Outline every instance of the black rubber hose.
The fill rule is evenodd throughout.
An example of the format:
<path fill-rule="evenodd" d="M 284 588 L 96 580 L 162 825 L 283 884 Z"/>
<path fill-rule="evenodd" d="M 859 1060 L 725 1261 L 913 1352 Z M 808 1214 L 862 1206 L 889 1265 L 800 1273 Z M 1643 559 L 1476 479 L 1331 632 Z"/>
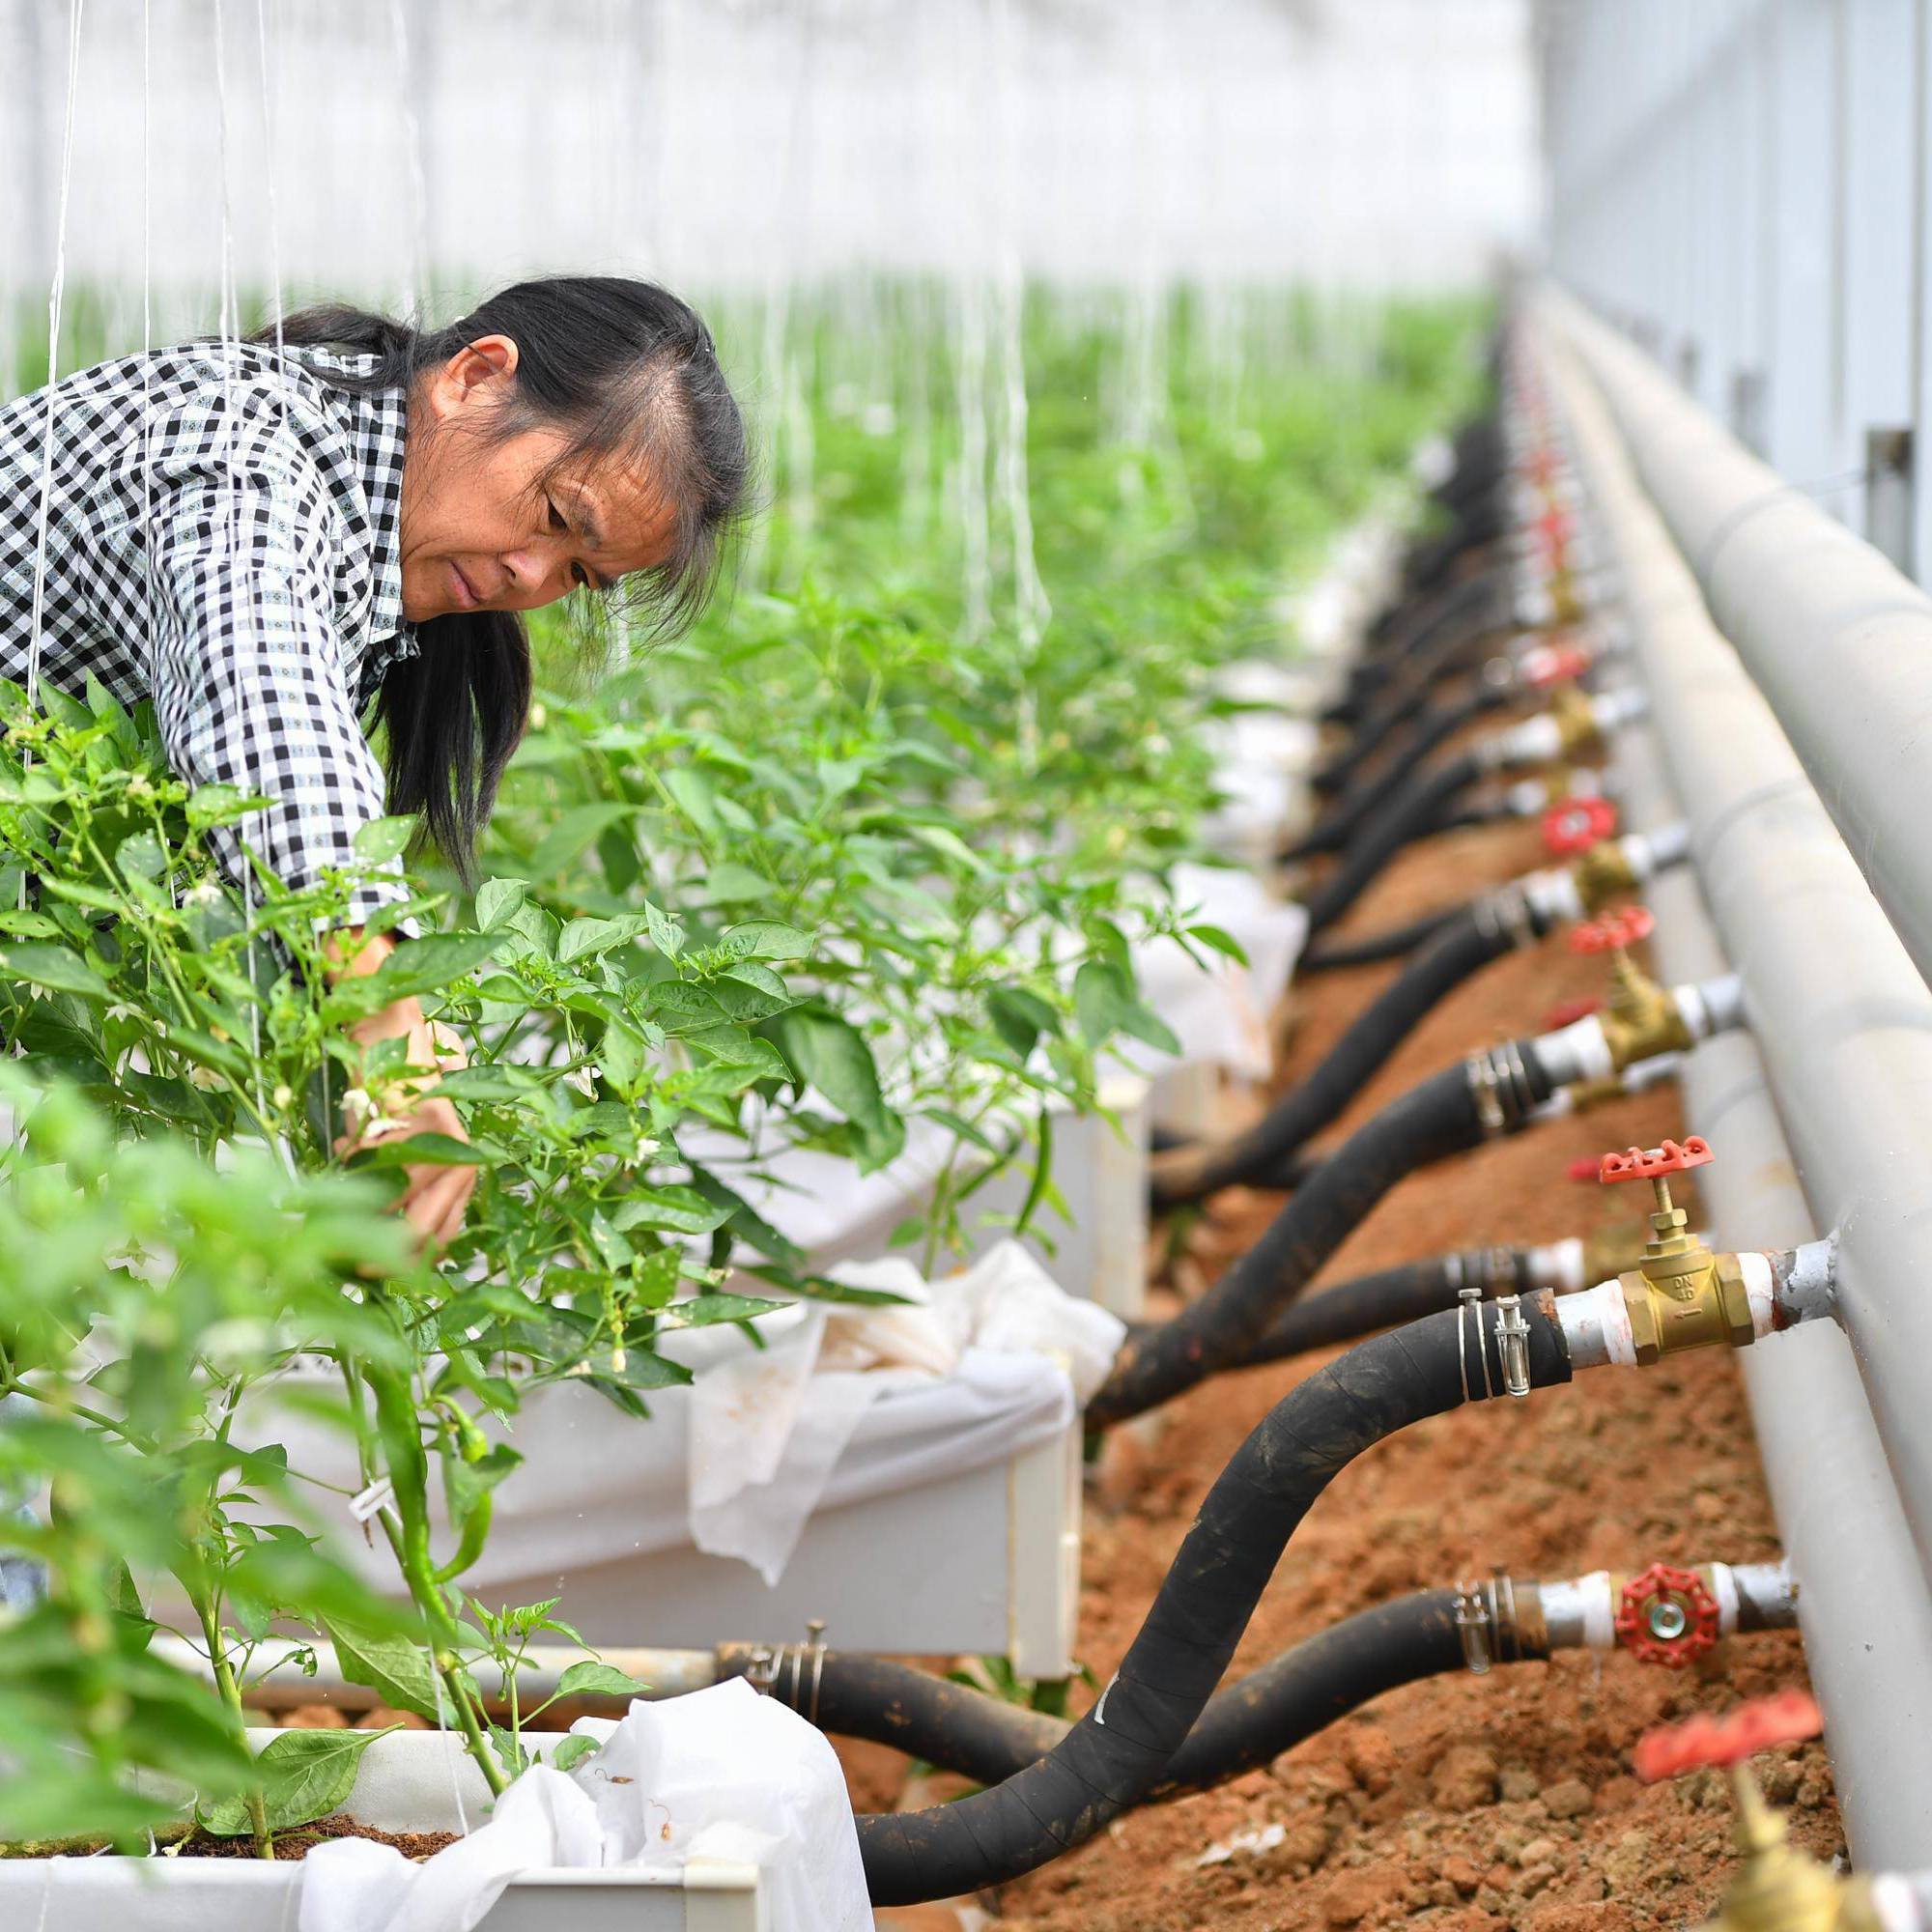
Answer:
<path fill-rule="evenodd" d="M 1261 1339 L 1345 1238 L 1396 1181 L 1421 1165 L 1477 1145 L 1485 1133 L 1469 1068 L 1460 1064 L 1427 1079 L 1375 1115 L 1303 1182 L 1260 1238 L 1206 1293 L 1159 1327 L 1130 1335 L 1085 1412 L 1089 1428 L 1104 1428 L 1156 1406 L 1210 1374 L 1245 1361 Z M 1529 1039 L 1503 1050 L 1521 1057 L 1524 1108 L 1548 1099 L 1553 1086 Z"/>
<path fill-rule="evenodd" d="M 1331 923 L 1349 908 L 1395 854 L 1410 842 L 1433 832 L 1484 769 L 1473 753 L 1463 753 L 1412 779 L 1410 783 L 1362 829 L 1329 875 L 1304 900 L 1311 935 Z"/>
<path fill-rule="evenodd" d="M 1460 916 L 1408 960 L 1402 972 L 1354 1021 L 1300 1084 L 1279 1099 L 1248 1129 L 1224 1141 L 1204 1143 L 1155 1155 L 1152 1165 L 1151 1203 L 1157 1212 L 1198 1200 L 1223 1187 L 1249 1182 L 1273 1169 L 1341 1113 L 1439 999 L 1516 945 L 1520 926 L 1486 901 Z"/>
<path fill-rule="evenodd" d="M 1264 1418 L 1212 1485 L 1119 1670 L 1095 1704 L 1045 1756 L 985 1791 L 919 1812 L 862 1816 L 857 1822 L 868 1889 L 875 1905 L 900 1905 L 952 1896 L 1014 1879 L 1090 1838 L 1158 1784 L 1221 1678 L 1293 1532 L 1332 1478 L 1360 1453 L 1403 1427 L 1504 1389 L 1493 1318 L 1459 1309 L 1364 1343 L 1311 1376 Z M 1559 1332 L 1542 1304 L 1523 1304 L 1530 1387 L 1564 1383 L 1572 1373 Z"/>
<path fill-rule="evenodd" d="M 1409 665 L 1417 659 L 1451 654 L 1499 627 L 1499 613 L 1508 611 L 1489 572 L 1469 579 L 1433 605 L 1418 607 L 1411 628 L 1378 655 L 1357 660 L 1350 669 L 1342 695 L 1320 712 L 1321 723 L 1355 727 L 1374 715 L 1395 687 L 1407 688 Z M 1317 790 L 1332 788 L 1338 767 L 1353 764 L 1351 750 L 1314 776 Z"/>
<path fill-rule="evenodd" d="M 1397 732 L 1380 771 L 1351 787 L 1288 854 L 1292 859 L 1343 849 L 1372 818 L 1411 781 L 1416 767 L 1434 754 L 1449 738 L 1478 719 L 1514 703 L 1516 693 L 1486 683 L 1464 696 L 1440 703 L 1423 702 L 1407 727 Z"/>
<path fill-rule="evenodd" d="M 1296 962 L 1296 973 L 1304 974 L 1381 962 L 1412 952 L 1468 910 L 1470 901 L 1449 906 L 1401 925 L 1390 927 L 1351 940 L 1331 939 L 1301 954 Z"/>
<path fill-rule="evenodd" d="M 1342 1282 L 1291 1305 L 1262 1339 L 1247 1360 L 1255 1366 L 1351 1342 L 1381 1329 L 1400 1325 L 1455 1305 L 1468 1274 L 1463 1255 L 1454 1254 L 1401 1265 Z M 1526 1287 L 1527 1251 L 1514 1250 L 1517 1290 Z"/>
<path fill-rule="evenodd" d="M 1341 1620 L 1214 1693 L 1144 1800 L 1154 1801 L 1206 1790 L 1267 1763 L 1350 1711 L 1402 1685 L 1465 1668 L 1462 1635 L 1455 1622 L 1456 1591 L 1438 1588 L 1405 1596 Z M 828 1733 L 880 1743 L 982 1784 L 998 1784 L 1047 1754 L 1072 1728 L 1068 1722 L 894 1660 L 828 1650 L 820 1662 L 790 1650 L 770 1690 Z M 735 1645 L 719 1649 L 720 1676 L 743 1675 L 761 1655 L 754 1646 Z M 1548 1655 L 1520 1648 L 1511 1662 Z"/>

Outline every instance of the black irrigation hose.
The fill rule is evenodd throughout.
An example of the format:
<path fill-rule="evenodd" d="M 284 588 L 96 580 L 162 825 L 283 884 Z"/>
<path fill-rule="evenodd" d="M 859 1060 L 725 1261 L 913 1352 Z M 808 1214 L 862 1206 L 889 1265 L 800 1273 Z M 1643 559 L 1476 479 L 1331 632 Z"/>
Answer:
<path fill-rule="evenodd" d="M 1331 940 L 1301 954 L 1296 963 L 1296 971 L 1303 974 L 1380 962 L 1406 955 L 1429 941 L 1469 909 L 1467 900 L 1460 905 L 1450 906 L 1397 926 L 1385 928 L 1351 940 Z"/>
<path fill-rule="evenodd" d="M 1466 1667 L 1453 1589 L 1435 1589 L 1405 1596 L 1348 1617 L 1279 1655 L 1212 1695 L 1144 1800 L 1161 1800 L 1208 1789 L 1264 1765 L 1358 1707 L 1399 1686 Z M 890 1659 L 828 1650 L 819 1663 L 801 1661 L 773 1684 L 772 1693 L 803 1711 L 825 1732 L 883 1744 L 983 1784 L 997 1784 L 1039 1759 L 1068 1734 L 1070 1723 Z M 758 1655 L 752 1646 L 729 1646 L 720 1650 L 720 1675 L 744 1674 Z M 1548 1655 L 1545 1649 L 1520 1649 L 1514 1661 Z"/>
<path fill-rule="evenodd" d="M 1394 1183 L 1419 1166 L 1477 1145 L 1486 1133 L 1468 1065 L 1457 1065 L 1422 1082 L 1368 1121 L 1302 1183 L 1258 1241 L 1201 1297 L 1158 1328 L 1130 1335 L 1085 1413 L 1089 1428 L 1104 1428 L 1158 1406 L 1213 1372 L 1246 1361 L 1258 1342 L 1346 1237 Z M 1520 1110 L 1547 1100 L 1553 1086 L 1530 1039 L 1494 1052 L 1520 1060 Z"/>
<path fill-rule="evenodd" d="M 1257 1365 L 1351 1342 L 1387 1327 L 1400 1325 L 1455 1305 L 1468 1274 L 1462 1255 L 1450 1255 L 1400 1265 L 1337 1284 L 1290 1306 L 1250 1353 L 1248 1365 Z M 1527 1251 L 1514 1250 L 1517 1291 L 1527 1287 Z"/>
<path fill-rule="evenodd" d="M 1289 854 L 1291 859 L 1342 850 L 1371 819 L 1412 780 L 1416 767 L 1435 753 L 1450 737 L 1480 718 L 1510 705 L 1517 696 L 1508 689 L 1486 683 L 1463 696 L 1445 702 L 1424 701 L 1388 751 L 1381 771 L 1355 785 L 1319 821 Z"/>
<path fill-rule="evenodd" d="M 1200 1144 L 1154 1157 L 1151 1201 L 1156 1212 L 1203 1198 L 1222 1187 L 1250 1182 L 1274 1170 L 1308 1139 L 1338 1117 L 1390 1055 L 1439 1000 L 1482 967 L 1513 949 L 1523 929 L 1486 900 L 1460 915 L 1411 958 L 1391 984 L 1353 1022 L 1300 1085 L 1275 1102 L 1256 1124 L 1225 1141 Z"/>
<path fill-rule="evenodd" d="M 1345 852 L 1336 867 L 1304 900 L 1311 935 L 1340 917 L 1400 849 L 1437 829 L 1441 819 L 1481 774 L 1483 767 L 1473 753 L 1463 753 L 1412 779 L 1411 783 L 1375 816 Z"/>
<path fill-rule="evenodd" d="M 916 1812 L 863 1816 L 857 1821 L 868 1889 L 874 1905 L 911 1905 L 1010 1881 L 1092 1837 L 1157 1785 L 1217 1686 L 1293 1532 L 1333 1477 L 1358 1455 L 1402 1427 L 1504 1390 L 1494 1320 L 1458 1309 L 1364 1343 L 1304 1380 L 1259 1424 L 1210 1489 L 1118 1672 L 1096 1703 L 1045 1756 L 995 1786 L 956 1802 Z M 1542 1304 L 1523 1303 L 1530 1387 L 1565 1383 L 1572 1373 L 1558 1329 Z"/>

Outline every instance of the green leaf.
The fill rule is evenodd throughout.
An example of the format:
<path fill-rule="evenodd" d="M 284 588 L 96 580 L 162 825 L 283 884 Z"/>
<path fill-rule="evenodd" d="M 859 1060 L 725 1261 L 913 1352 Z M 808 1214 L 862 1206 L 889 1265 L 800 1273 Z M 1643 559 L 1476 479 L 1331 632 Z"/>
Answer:
<path fill-rule="evenodd" d="M 528 889 L 524 880 L 490 879 L 478 889 L 475 901 L 476 923 L 482 930 L 493 931 L 506 924 L 524 905 Z"/>
<path fill-rule="evenodd" d="M 885 1133 L 888 1122 L 877 1072 L 870 1050 L 857 1029 L 838 1016 L 820 1009 L 791 1009 L 774 1020 L 781 1049 L 800 1077 L 853 1122 L 864 1127 Z"/>
<path fill-rule="evenodd" d="M 1077 970 L 1073 987 L 1074 1005 L 1081 1029 L 1091 1042 L 1097 1045 L 1124 1027 L 1135 1004 L 1132 986 L 1118 967 L 1091 959 Z"/>
<path fill-rule="evenodd" d="M 709 781 L 691 766 L 673 766 L 662 774 L 662 781 L 678 808 L 706 838 L 715 839 L 721 838 L 723 829 L 718 816 L 715 794 Z"/>
<path fill-rule="evenodd" d="M 0 976 L 20 980 L 40 986 L 104 1001 L 111 997 L 111 988 L 86 961 L 63 947 L 42 942 L 19 942 L 0 946 Z"/>
<path fill-rule="evenodd" d="M 598 1660 L 582 1660 L 568 1666 L 559 1677 L 556 1694 L 558 1699 L 586 1696 L 638 1696 L 649 1691 L 649 1685 L 615 1667 Z"/>
<path fill-rule="evenodd" d="M 674 923 L 662 909 L 647 899 L 642 910 L 649 936 L 654 946 L 668 958 L 675 958 L 684 946 L 685 938 L 683 928 Z"/>
<path fill-rule="evenodd" d="M 417 828 L 414 816 L 398 814 L 381 817 L 367 822 L 358 828 L 353 837 L 353 846 L 358 856 L 374 865 L 382 865 L 400 857 L 408 846 Z"/>
<path fill-rule="evenodd" d="M 489 958 L 502 941 L 497 933 L 432 934 L 400 944 L 368 981 L 383 1005 L 435 990 L 469 973 Z"/>
<path fill-rule="evenodd" d="M 584 1734 L 573 1732 L 560 1740 L 551 1755 L 551 1764 L 555 1770 L 566 1772 L 601 1747 L 596 1740 Z"/>
<path fill-rule="evenodd" d="M 668 1326 L 693 1328 L 745 1321 L 777 1311 L 788 1304 L 781 1301 L 721 1293 L 708 1293 L 672 1302 L 664 1310 L 661 1318 Z"/>
<path fill-rule="evenodd" d="M 811 937 L 794 927 L 776 922 L 749 922 L 729 928 L 724 937 L 723 945 L 740 957 L 754 959 L 805 959 L 811 955 L 813 945 Z"/>
<path fill-rule="evenodd" d="M 1187 936 L 1243 965 L 1249 964 L 1248 957 L 1238 941 L 1222 927 L 1209 923 L 1196 923 L 1183 928 Z"/>
<path fill-rule="evenodd" d="M 743 864 L 729 860 L 722 862 L 711 869 L 705 881 L 705 893 L 710 902 L 718 904 L 753 902 L 768 898 L 776 888 L 766 876 Z"/>
<path fill-rule="evenodd" d="M 1044 998 L 1019 986 L 995 988 L 986 999 L 988 1017 L 1003 1040 L 1022 1059 L 1030 1054 L 1041 1034 L 1058 1034 L 1060 1024 L 1058 1012 Z"/>
<path fill-rule="evenodd" d="M 344 1682 L 374 1689 L 387 1704 L 436 1721 L 440 1690 L 426 1648 L 403 1636 L 384 1635 L 330 1618 L 324 1627 L 334 1645 Z"/>
<path fill-rule="evenodd" d="M 731 1211 L 728 1205 L 718 1203 L 686 1186 L 666 1186 L 639 1191 L 626 1196 L 611 1215 L 611 1225 L 622 1232 L 640 1227 L 688 1234 L 707 1234 L 728 1219 Z"/>
<path fill-rule="evenodd" d="M 635 812 L 639 808 L 624 802 L 605 801 L 573 808 L 562 812 L 539 841 L 528 862 L 531 875 L 538 880 L 549 880 L 563 871 L 603 830 Z"/>
<path fill-rule="evenodd" d="M 352 1792 L 362 1753 L 378 1739 L 402 1726 L 392 1725 L 383 1730 L 363 1731 L 320 1729 L 284 1731 L 270 1742 L 255 1760 L 270 1832 L 293 1830 L 339 1809 Z M 197 1810 L 198 1821 L 213 1836 L 236 1836 L 252 1830 L 246 1798 L 233 1797 Z"/>
<path fill-rule="evenodd" d="M 195 788 L 186 799 L 185 811 L 189 826 L 197 831 L 234 823 L 273 804 L 272 800 L 226 783 L 212 783 Z"/>
<path fill-rule="evenodd" d="M 573 919 L 563 928 L 557 942 L 556 958 L 560 965 L 600 953 L 635 937 L 644 924 L 641 919 L 626 917 L 613 920 L 595 918 Z"/>

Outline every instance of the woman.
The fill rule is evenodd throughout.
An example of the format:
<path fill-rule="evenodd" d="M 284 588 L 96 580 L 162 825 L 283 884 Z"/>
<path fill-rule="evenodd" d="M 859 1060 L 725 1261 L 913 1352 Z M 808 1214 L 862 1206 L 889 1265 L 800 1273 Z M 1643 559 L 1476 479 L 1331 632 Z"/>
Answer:
<path fill-rule="evenodd" d="M 123 703 L 150 696 L 173 769 L 187 782 L 229 781 L 274 802 L 245 824 L 254 852 L 292 889 L 352 863 L 356 829 L 384 812 L 420 812 L 427 837 L 464 872 L 527 714 L 532 673 L 521 614 L 582 589 L 598 594 L 629 580 L 668 626 L 690 620 L 713 583 L 722 536 L 743 506 L 749 473 L 745 428 L 702 321 L 664 289 L 617 277 L 557 277 L 511 286 L 446 329 L 419 332 L 379 316 L 332 306 L 300 313 L 246 344 L 208 341 L 100 364 L 0 410 L 0 676 L 79 694 L 91 674 Z M 469 1167 L 409 1166 L 399 1205 L 424 1241 L 447 1242 L 459 1229 L 475 1175 Z M 330 950 L 345 975 L 374 972 L 395 944 L 361 923 L 407 895 L 400 875 L 366 885 Z M 440 1064 L 417 1001 L 402 1000 L 355 1029 L 358 1040 L 407 1036 L 413 1067 Z M 404 1132 L 464 1133 L 430 1072 L 386 1110 Z M 220 832 L 216 853 L 233 882 L 243 878 L 239 840 Z M 361 730 L 371 710 L 385 739 L 385 774 Z"/>

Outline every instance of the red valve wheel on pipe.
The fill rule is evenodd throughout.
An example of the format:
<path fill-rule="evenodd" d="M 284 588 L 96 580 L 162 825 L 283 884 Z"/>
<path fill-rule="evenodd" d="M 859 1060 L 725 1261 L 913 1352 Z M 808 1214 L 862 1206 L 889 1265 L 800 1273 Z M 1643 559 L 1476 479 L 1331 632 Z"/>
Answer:
<path fill-rule="evenodd" d="M 1654 1179 L 1712 1162 L 1717 1157 L 1705 1137 L 1690 1134 L 1682 1143 L 1667 1138 L 1656 1149 L 1630 1148 L 1602 1154 L 1598 1169 L 1599 1180 L 1605 1184 L 1636 1179 Z"/>
<path fill-rule="evenodd" d="M 1596 920 L 1579 924 L 1570 933 L 1569 942 L 1572 952 L 1585 954 L 1624 949 L 1650 936 L 1655 928 L 1655 916 L 1646 906 L 1627 905 L 1605 914 Z"/>
<path fill-rule="evenodd" d="M 1549 807 L 1544 816 L 1542 829 L 1545 847 L 1552 856 L 1571 856 L 1583 852 L 1617 831 L 1618 813 L 1615 803 L 1602 796 L 1571 796 Z"/>
<path fill-rule="evenodd" d="M 1520 661 L 1520 674 L 1523 682 L 1539 691 L 1578 678 L 1589 668 L 1593 661 L 1591 652 L 1579 644 L 1537 646 L 1524 653 Z"/>
<path fill-rule="evenodd" d="M 1624 1583 L 1614 1620 L 1616 1635 L 1637 1660 L 1673 1669 L 1683 1668 L 1717 1645 L 1720 1630 L 1720 1608 L 1709 1588 L 1695 1572 L 1658 1563 Z"/>
<path fill-rule="evenodd" d="M 1640 1782 L 1652 1783 L 1694 1770 L 1732 1766 L 1772 1746 L 1808 1741 L 1823 1732 L 1823 1716 L 1814 1698 L 1805 1690 L 1793 1689 L 1742 1705 L 1722 1718 L 1700 1714 L 1677 1725 L 1649 1731 L 1638 1743 L 1634 1753 L 1634 1770 Z"/>

